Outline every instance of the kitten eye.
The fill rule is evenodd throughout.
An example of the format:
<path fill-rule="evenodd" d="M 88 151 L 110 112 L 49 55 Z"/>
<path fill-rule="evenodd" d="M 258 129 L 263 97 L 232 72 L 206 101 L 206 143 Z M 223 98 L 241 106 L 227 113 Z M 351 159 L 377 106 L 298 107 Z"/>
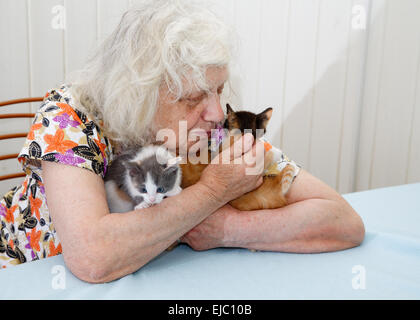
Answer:
<path fill-rule="evenodd" d="M 157 190 L 158 193 L 163 193 L 164 192 L 164 188 L 162 187 L 158 187 Z"/>
<path fill-rule="evenodd" d="M 141 193 L 147 193 L 147 189 L 145 187 L 141 187 L 140 190 Z"/>

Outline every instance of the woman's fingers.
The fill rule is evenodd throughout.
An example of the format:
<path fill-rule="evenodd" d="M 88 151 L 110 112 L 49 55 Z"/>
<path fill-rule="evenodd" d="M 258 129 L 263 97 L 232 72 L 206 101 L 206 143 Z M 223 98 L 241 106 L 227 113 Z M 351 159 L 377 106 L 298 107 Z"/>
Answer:
<path fill-rule="evenodd" d="M 251 133 L 247 133 L 242 136 L 242 137 L 238 139 L 228 148 L 226 148 L 220 152 L 218 156 L 215 157 L 215 162 L 218 163 L 229 163 L 236 158 L 240 158 L 245 153 L 249 151 L 252 147 L 254 142 L 254 138 L 252 134 Z"/>
<path fill-rule="evenodd" d="M 260 140 L 254 141 L 252 134 L 248 133 L 236 140 L 230 147 L 225 149 L 217 156 L 212 160 L 211 164 L 204 170 L 200 179 L 201 183 L 209 186 L 213 193 L 223 201 L 227 202 L 240 196 L 256 188 L 261 185 L 263 181 L 261 176 L 264 168 L 264 148 L 263 144 Z"/>
<path fill-rule="evenodd" d="M 247 165 L 247 173 L 256 175 L 257 174 L 261 174 L 264 167 L 264 156 L 265 152 L 263 142 L 259 141 L 261 140 L 256 140 L 255 144 L 253 145 L 252 149 L 245 153 L 243 157 L 246 165 Z"/>

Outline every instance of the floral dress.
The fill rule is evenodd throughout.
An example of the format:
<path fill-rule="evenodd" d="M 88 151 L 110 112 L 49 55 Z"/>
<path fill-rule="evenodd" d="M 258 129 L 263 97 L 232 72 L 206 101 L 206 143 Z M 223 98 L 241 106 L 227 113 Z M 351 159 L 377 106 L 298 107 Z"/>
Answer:
<path fill-rule="evenodd" d="M 52 89 L 48 91 L 35 115 L 34 120 L 18 158 L 26 177 L 22 185 L 15 187 L 8 191 L 0 201 L 0 219 L 1 223 L 0 236 L 0 266 L 4 268 L 26 262 L 40 259 L 60 254 L 62 250 L 60 242 L 48 211 L 40 160 L 49 161 L 75 166 L 89 170 L 104 178 L 108 166 L 112 160 L 113 151 L 110 142 L 102 133 L 98 124 L 93 121 L 94 117 L 83 113 L 74 108 L 74 104 L 70 93 L 70 85 L 63 84 L 59 89 Z"/>

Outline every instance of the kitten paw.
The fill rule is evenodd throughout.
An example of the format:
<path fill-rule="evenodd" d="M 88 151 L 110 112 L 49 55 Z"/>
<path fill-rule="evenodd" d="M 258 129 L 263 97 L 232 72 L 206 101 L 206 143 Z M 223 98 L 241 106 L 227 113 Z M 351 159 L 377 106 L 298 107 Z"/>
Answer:
<path fill-rule="evenodd" d="M 142 209 L 150 207 L 151 205 L 145 202 L 143 202 L 139 204 L 134 207 L 134 210 Z"/>

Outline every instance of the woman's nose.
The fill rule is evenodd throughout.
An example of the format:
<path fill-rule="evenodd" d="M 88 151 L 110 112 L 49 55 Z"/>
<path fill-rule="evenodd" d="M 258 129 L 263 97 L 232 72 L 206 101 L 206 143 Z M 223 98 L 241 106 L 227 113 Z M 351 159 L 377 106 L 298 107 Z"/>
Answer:
<path fill-rule="evenodd" d="M 214 95 L 214 94 L 208 97 L 208 104 L 206 108 L 203 113 L 203 116 L 202 116 L 205 121 L 220 122 L 224 119 L 224 113 L 220 103 L 220 98 L 218 94 Z"/>

